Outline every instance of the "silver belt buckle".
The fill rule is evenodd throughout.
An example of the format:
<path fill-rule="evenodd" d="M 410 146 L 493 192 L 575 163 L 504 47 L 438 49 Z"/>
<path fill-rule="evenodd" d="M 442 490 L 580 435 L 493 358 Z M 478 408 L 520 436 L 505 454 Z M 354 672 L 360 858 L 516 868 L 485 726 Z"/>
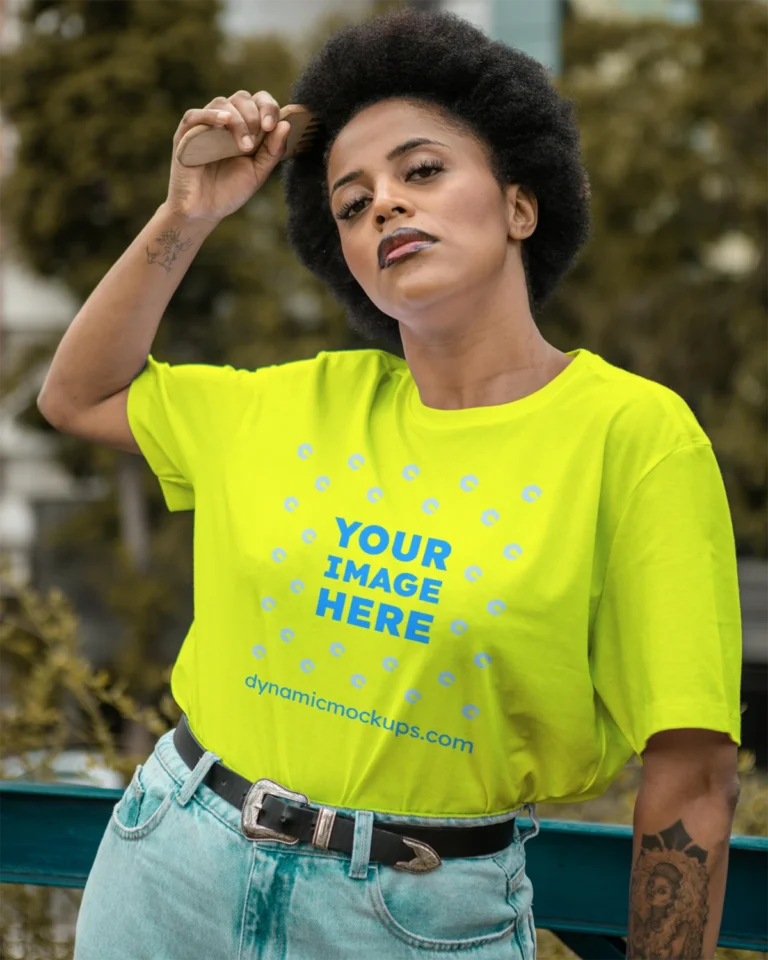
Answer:
<path fill-rule="evenodd" d="M 267 795 L 275 796 L 305 804 L 309 803 L 307 796 L 291 791 L 279 784 L 268 779 L 261 779 L 253 784 L 248 793 L 242 808 L 241 829 L 246 838 L 253 840 L 272 840 L 290 845 L 294 845 L 300 842 L 298 838 L 278 832 L 257 823 L 262 807 L 263 801 Z"/>
<path fill-rule="evenodd" d="M 408 861 L 397 861 L 392 868 L 407 872 L 416 873 L 423 873 L 430 872 L 438 868 L 443 861 L 433 848 L 425 843 L 402 836 L 402 842 L 413 850 L 417 856 Z"/>

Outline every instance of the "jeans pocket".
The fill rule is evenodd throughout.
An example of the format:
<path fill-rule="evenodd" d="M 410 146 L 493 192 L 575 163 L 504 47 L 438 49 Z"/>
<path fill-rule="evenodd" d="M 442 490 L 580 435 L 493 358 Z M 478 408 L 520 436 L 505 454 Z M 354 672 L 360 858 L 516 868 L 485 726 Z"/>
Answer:
<path fill-rule="evenodd" d="M 113 808 L 109 826 L 121 838 L 129 840 L 138 840 L 148 835 L 158 827 L 172 805 L 177 789 L 177 783 L 163 768 L 153 753 L 144 765 L 140 764 L 136 767 L 133 776 L 122 797 Z"/>
<path fill-rule="evenodd" d="M 532 901 L 532 886 L 525 873 L 524 847 L 516 839 L 502 854 L 478 857 L 444 859 L 440 867 L 430 873 L 412 874 L 379 864 L 375 865 L 373 878 L 369 885 L 375 911 L 380 920 L 394 935 L 412 946 L 435 950 L 446 949 L 453 950 L 475 948 L 513 936 L 520 917 L 524 920 Z"/>

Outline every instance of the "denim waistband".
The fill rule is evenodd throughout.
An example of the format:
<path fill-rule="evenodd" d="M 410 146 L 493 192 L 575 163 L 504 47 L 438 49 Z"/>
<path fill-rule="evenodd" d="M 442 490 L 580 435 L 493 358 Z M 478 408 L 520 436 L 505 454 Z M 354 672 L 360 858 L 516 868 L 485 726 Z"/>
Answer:
<path fill-rule="evenodd" d="M 539 822 L 535 812 L 535 805 L 524 803 L 514 810 L 492 816 L 454 817 L 413 816 L 370 811 L 374 822 L 419 825 L 417 826 L 474 827 L 505 822 L 516 817 L 520 810 L 526 809 L 534 825 L 526 831 L 514 831 L 524 841 L 539 833 Z M 194 793 L 214 762 L 223 762 L 220 757 L 211 751 L 205 751 L 192 772 L 180 755 L 173 742 L 173 729 L 158 740 L 154 751 L 163 767 L 178 783 L 183 785 L 183 794 L 187 799 Z M 241 813 L 231 804 L 210 790 L 214 797 L 212 801 L 218 816 L 222 815 L 230 825 L 239 828 Z M 359 809 L 315 803 L 309 798 L 309 806 L 317 811 L 324 807 L 355 819 Z"/>

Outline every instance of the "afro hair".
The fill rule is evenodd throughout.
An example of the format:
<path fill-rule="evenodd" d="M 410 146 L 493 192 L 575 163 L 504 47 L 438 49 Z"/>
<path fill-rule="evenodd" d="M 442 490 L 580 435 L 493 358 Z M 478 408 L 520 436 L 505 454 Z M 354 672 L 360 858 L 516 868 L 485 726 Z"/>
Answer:
<path fill-rule="evenodd" d="M 450 12 L 435 13 L 404 8 L 337 31 L 312 58 L 292 89 L 291 102 L 304 105 L 320 121 L 319 134 L 308 150 L 283 163 L 282 182 L 288 211 L 287 236 L 301 263 L 326 284 L 335 299 L 345 307 L 349 327 L 368 340 L 378 339 L 402 349 L 399 322 L 376 307 L 347 268 L 327 193 L 327 162 L 331 147 L 342 128 L 361 111 L 379 101 L 397 98 L 436 110 L 459 130 L 473 135 L 484 147 L 491 171 L 501 188 L 520 183 L 537 197 L 539 218 L 534 233 L 521 244 L 531 313 L 536 317 L 590 235 L 589 180 L 581 160 L 579 133 L 572 101 L 560 96 L 542 64 L 518 50 L 492 40 L 466 20 Z"/>

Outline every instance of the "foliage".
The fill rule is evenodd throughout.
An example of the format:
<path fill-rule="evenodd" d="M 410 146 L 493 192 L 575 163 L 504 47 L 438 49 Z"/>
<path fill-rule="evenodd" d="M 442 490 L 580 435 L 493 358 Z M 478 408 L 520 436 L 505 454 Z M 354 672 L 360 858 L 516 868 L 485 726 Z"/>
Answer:
<path fill-rule="evenodd" d="M 127 683 L 123 676 L 104 669 L 96 670 L 79 649 L 78 620 L 70 604 L 59 589 L 52 589 L 44 598 L 30 588 L 18 587 L 13 591 L 5 584 L 5 596 L 0 607 L 0 658 L 3 668 L 3 704 L 0 708 L 0 779 L 7 778 L 7 757 L 23 759 L 33 753 L 34 761 L 23 761 L 24 778 L 45 782 L 57 780 L 51 763 L 66 749 L 98 750 L 101 764 L 130 777 L 136 764 L 146 757 L 119 752 L 102 707 L 106 706 L 122 717 L 143 724 L 156 740 L 179 720 L 180 713 L 169 692 L 165 693 L 157 707 L 140 707 L 126 691 Z M 164 681 L 169 679 L 170 668 L 166 667 Z"/>
<path fill-rule="evenodd" d="M 55 588 L 44 597 L 30 589 L 15 587 L 3 580 L 4 598 L 0 607 L 0 659 L 4 699 L 0 712 L 0 779 L 9 779 L 10 763 L 21 764 L 24 779 L 46 782 L 59 780 L 53 765 L 65 749 L 80 749 L 88 752 L 87 768 L 105 767 L 120 773 L 126 783 L 145 755 L 123 752 L 105 716 L 112 714 L 141 725 L 154 740 L 176 725 L 181 713 L 168 692 L 163 694 L 157 707 L 141 707 L 126 691 L 126 681 L 117 672 L 95 669 L 80 649 L 78 620 L 68 600 Z M 4 884 L 0 898 L 0 957 L 48 960 L 71 957 L 72 937 L 58 938 L 56 931 L 57 914 L 73 919 L 82 896 L 79 891 Z M 166 668 L 166 685 L 171 671 Z"/>

